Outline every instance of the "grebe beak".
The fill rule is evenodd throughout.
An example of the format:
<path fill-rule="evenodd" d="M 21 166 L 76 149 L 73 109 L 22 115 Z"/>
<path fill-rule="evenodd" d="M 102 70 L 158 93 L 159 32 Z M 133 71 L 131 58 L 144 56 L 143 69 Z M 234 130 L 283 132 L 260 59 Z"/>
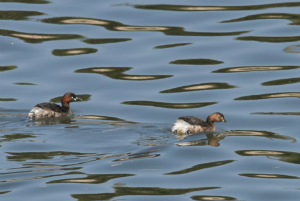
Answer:
<path fill-rule="evenodd" d="M 82 99 L 77 97 L 73 98 L 74 101 L 82 101 Z"/>
<path fill-rule="evenodd" d="M 228 123 L 227 120 L 223 118 L 223 122 Z"/>

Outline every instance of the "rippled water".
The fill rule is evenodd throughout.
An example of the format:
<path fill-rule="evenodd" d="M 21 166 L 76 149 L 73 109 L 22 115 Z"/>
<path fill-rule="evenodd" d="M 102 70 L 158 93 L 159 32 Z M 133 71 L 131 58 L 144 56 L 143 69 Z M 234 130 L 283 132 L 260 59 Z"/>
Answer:
<path fill-rule="evenodd" d="M 300 52 L 300 2 L 270 1 L 158 1 L 144 2 L 138 1 L 22 0 L 0 0 L 0 199 L 5 201 L 26 200 L 173 200 L 300 200 L 299 166 L 300 161 L 298 124 L 299 120 Z M 217 123 L 217 132 L 188 135 L 176 135 L 171 132 L 171 128 L 177 117 L 187 115 L 205 117 L 214 112 L 223 112 L 229 124 Z M 76 93 L 84 101 L 70 104 L 75 116 L 65 118 L 31 121 L 25 116 L 36 103 L 51 101 L 59 103 L 62 95 L 69 91 Z"/>

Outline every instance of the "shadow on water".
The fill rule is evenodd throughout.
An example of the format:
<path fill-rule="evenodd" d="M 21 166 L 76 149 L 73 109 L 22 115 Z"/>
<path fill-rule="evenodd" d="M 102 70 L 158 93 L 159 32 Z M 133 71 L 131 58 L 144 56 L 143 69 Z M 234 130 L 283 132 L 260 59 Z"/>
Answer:
<path fill-rule="evenodd" d="M 172 77 L 172 75 L 131 75 L 123 73 L 132 69 L 132 67 L 91 67 L 93 68 L 88 68 L 76 70 L 75 73 L 91 73 L 100 74 L 111 78 L 114 79 L 126 80 L 137 81 L 151 80 L 162 79 Z"/>

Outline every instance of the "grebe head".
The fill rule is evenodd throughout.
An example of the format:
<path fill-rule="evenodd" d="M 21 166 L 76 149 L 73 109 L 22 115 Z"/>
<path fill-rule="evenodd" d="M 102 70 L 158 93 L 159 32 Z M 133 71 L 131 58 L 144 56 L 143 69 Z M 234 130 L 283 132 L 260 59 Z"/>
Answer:
<path fill-rule="evenodd" d="M 223 114 L 218 112 L 214 113 L 209 116 L 208 115 L 207 122 L 213 122 L 211 123 L 216 122 L 223 122 L 227 123 L 227 122 Z"/>
<path fill-rule="evenodd" d="M 66 92 L 68 93 L 65 93 L 61 100 L 62 105 L 68 104 L 67 105 L 71 102 L 76 101 L 82 101 L 82 99 L 78 98 L 75 94 L 71 92 Z"/>

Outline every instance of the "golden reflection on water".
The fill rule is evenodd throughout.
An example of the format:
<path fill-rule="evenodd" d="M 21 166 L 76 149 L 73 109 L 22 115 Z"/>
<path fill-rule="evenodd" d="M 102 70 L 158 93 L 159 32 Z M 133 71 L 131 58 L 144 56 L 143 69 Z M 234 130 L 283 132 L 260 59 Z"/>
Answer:
<path fill-rule="evenodd" d="M 189 32 L 184 30 L 184 28 L 180 27 L 174 27 L 152 26 L 142 26 L 126 25 L 119 22 L 98 19 L 88 18 L 83 18 L 61 17 L 55 17 L 57 18 L 52 18 L 44 19 L 41 21 L 45 23 L 62 24 L 85 24 L 97 26 L 101 26 L 111 31 L 157 31 L 162 32 L 167 35 L 188 36 L 226 36 L 239 35 L 245 33 L 249 32 L 248 31 L 226 32 Z"/>
<path fill-rule="evenodd" d="M 227 89 L 236 88 L 237 86 L 230 85 L 226 83 L 200 83 L 202 84 L 191 85 L 179 87 L 162 91 L 159 93 L 177 93 L 184 92 L 195 91 L 204 90 L 221 89 Z"/>
<path fill-rule="evenodd" d="M 45 34 L 29 33 L 19 32 L 8 30 L 0 29 L 0 35 L 13 37 L 18 38 L 26 42 L 31 43 L 39 43 L 52 40 L 61 40 L 74 39 L 78 39 L 83 37 L 81 35 L 71 34 Z"/>
<path fill-rule="evenodd" d="M 215 65 L 224 63 L 225 62 L 211 59 L 204 59 L 201 58 L 197 59 L 186 59 L 171 61 L 170 64 L 174 64 L 189 65 Z"/>
<path fill-rule="evenodd" d="M 238 175 L 254 178 L 270 179 L 299 179 L 299 177 L 292 176 L 288 175 L 274 174 L 251 174 L 247 173 L 245 174 L 240 174 Z"/>
<path fill-rule="evenodd" d="M 131 67 L 91 67 L 93 68 L 88 68 L 76 70 L 75 73 L 92 73 L 101 74 L 111 78 L 114 79 L 126 80 L 137 81 L 151 80 L 162 79 L 172 77 L 172 75 L 131 75 L 125 74 L 123 73 L 132 69 Z"/>
<path fill-rule="evenodd" d="M 76 48 L 74 49 L 56 49 L 52 51 L 52 54 L 56 56 L 71 56 L 75 55 L 88 54 L 95 53 L 99 50 L 92 48 Z"/>
<path fill-rule="evenodd" d="M 300 77 L 295 78 L 281 79 L 275 80 L 264 82 L 263 81 L 262 85 L 267 86 L 274 86 L 281 85 L 292 84 L 299 83 L 300 81 Z"/>
<path fill-rule="evenodd" d="M 296 69 L 300 68 L 300 66 L 244 66 L 242 67 L 234 67 L 219 69 L 215 71 L 212 72 L 215 73 L 233 73 L 244 72 L 261 71 L 268 71 L 285 70 L 289 70 Z"/>

